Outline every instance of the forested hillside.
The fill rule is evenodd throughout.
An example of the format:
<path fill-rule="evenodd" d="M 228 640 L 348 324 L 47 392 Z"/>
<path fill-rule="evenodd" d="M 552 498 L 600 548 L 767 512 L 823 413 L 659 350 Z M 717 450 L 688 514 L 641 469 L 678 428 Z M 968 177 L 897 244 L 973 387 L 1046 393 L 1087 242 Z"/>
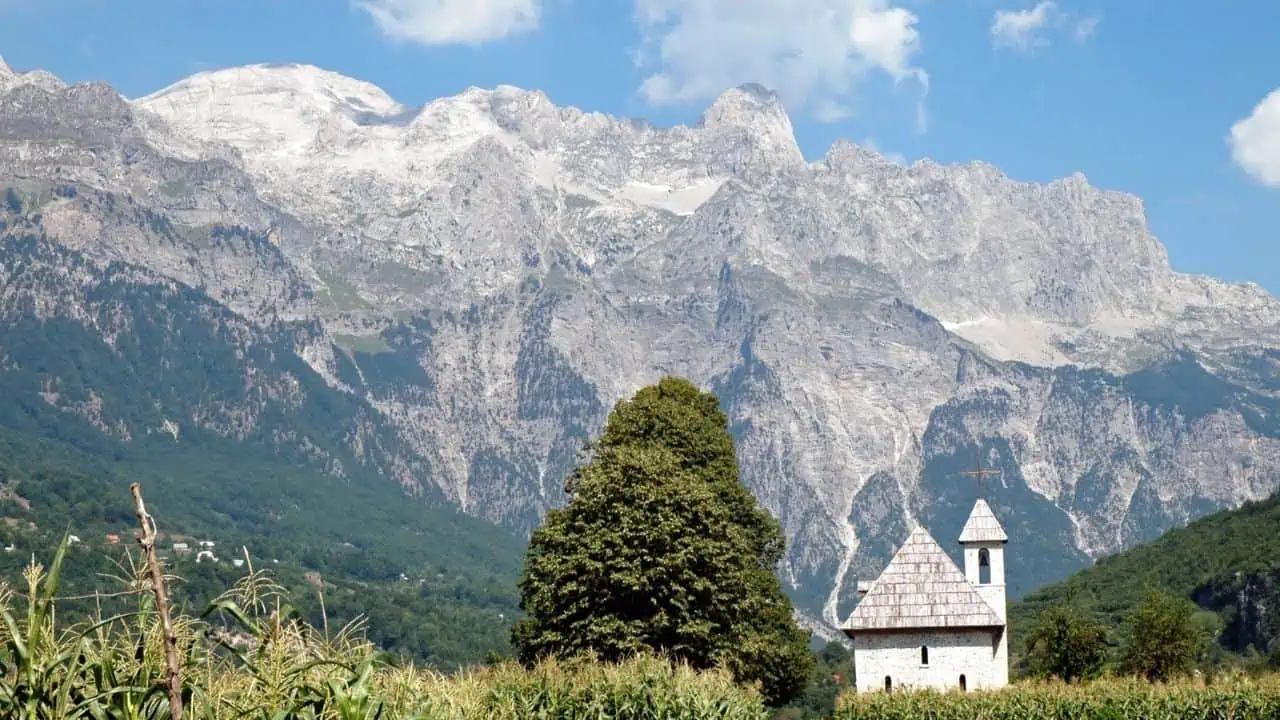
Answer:
<path fill-rule="evenodd" d="M 1130 610 L 1140 602 L 1146 588 L 1153 587 L 1192 600 L 1202 608 L 1218 615 L 1222 627 L 1217 641 L 1222 650 L 1246 655 L 1280 653 L 1280 494 L 1266 500 L 1247 504 L 1238 509 L 1219 512 L 1167 533 L 1153 542 L 1101 560 L 1067 580 L 1031 593 L 1010 609 L 1014 648 L 1021 649 L 1021 638 L 1043 608 L 1065 601 L 1092 611 L 1113 628 L 1118 628 Z"/>
<path fill-rule="evenodd" d="M 102 586 L 96 573 L 110 572 L 132 537 L 133 517 L 128 483 L 140 481 L 170 549 L 174 539 L 215 541 L 220 563 L 195 563 L 193 556 L 175 558 L 182 582 L 177 597 L 199 608 L 241 573 L 231 562 L 247 547 L 255 563 L 270 564 L 293 591 L 293 600 L 315 623 L 322 623 L 317 592 L 322 581 L 330 624 L 368 614 L 372 638 L 388 650 L 447 666 L 478 660 L 489 650 L 502 650 L 517 607 L 514 590 L 521 543 L 488 523 L 464 516 L 432 495 L 406 499 L 402 485 L 370 459 L 395 453 L 395 440 L 364 402 L 328 386 L 291 348 L 292 335 L 307 328 L 258 329 L 198 292 L 120 263 L 102 269 L 32 233 L 0 236 L 0 517 L 0 542 L 11 547 L 0 559 L 10 580 L 33 552 L 44 553 L 66 531 L 81 539 L 66 570 L 67 592 Z M 123 537 L 122 546 L 109 545 L 108 534 Z"/>

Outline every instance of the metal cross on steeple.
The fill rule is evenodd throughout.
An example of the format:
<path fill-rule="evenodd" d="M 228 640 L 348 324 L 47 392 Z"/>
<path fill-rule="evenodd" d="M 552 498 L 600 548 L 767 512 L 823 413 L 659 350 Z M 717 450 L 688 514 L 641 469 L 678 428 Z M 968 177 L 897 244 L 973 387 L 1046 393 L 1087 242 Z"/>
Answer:
<path fill-rule="evenodd" d="M 990 477 L 1002 477 L 1003 469 L 987 469 L 983 467 L 981 457 L 979 457 L 978 466 L 975 470 L 963 471 L 958 474 L 977 479 L 978 492 L 980 496 L 982 493 L 982 487 L 984 479 Z"/>

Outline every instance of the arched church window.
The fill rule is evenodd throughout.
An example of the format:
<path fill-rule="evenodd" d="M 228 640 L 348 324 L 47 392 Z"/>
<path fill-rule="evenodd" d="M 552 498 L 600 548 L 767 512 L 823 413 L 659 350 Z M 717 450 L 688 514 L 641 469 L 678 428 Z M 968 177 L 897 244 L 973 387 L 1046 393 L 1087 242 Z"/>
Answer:
<path fill-rule="evenodd" d="M 966 677 L 963 673 L 959 677 L 959 686 L 962 692 L 967 691 L 967 686 Z"/>
<path fill-rule="evenodd" d="M 890 676 L 885 676 L 884 682 L 885 692 L 892 692 L 892 681 Z"/>
<path fill-rule="evenodd" d="M 929 663 L 929 654 L 927 646 L 921 646 L 921 665 L 927 666 Z"/>
<path fill-rule="evenodd" d="M 979 575 L 978 582 L 983 585 L 991 583 L 991 575 L 990 558 L 988 549 L 984 548 L 979 550 Z"/>

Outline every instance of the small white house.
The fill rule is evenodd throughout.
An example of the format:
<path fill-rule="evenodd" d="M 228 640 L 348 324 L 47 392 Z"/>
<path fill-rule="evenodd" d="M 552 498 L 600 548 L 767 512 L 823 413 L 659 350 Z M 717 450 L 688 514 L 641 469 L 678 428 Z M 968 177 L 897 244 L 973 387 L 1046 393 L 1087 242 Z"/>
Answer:
<path fill-rule="evenodd" d="M 859 583 L 860 601 L 842 630 L 853 640 L 856 692 L 891 691 L 902 688 L 989 689 L 1004 687 L 1008 682 L 1004 548 L 1008 538 L 986 502 L 978 499 L 960 535 L 965 567 L 962 572 L 925 528 L 916 524 L 885 570 L 872 583 Z"/>

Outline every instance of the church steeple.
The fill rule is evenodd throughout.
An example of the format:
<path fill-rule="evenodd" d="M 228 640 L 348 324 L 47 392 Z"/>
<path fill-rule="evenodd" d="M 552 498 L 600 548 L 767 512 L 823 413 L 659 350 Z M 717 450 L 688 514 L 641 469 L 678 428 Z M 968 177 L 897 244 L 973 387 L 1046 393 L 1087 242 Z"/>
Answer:
<path fill-rule="evenodd" d="M 1008 537 L 986 501 L 978 498 L 959 536 L 959 541 L 963 548 L 965 576 L 968 582 L 994 611 L 1003 623 L 1007 622 L 1007 605 L 1005 571 L 1005 547 L 1008 542 Z M 1007 681 L 1007 632 L 1001 632 L 996 649 L 996 665 L 998 673 L 1003 673 L 1002 682 Z"/>
<path fill-rule="evenodd" d="M 964 549 L 965 575 L 970 584 L 980 589 L 984 586 L 998 586 L 1003 600 L 1005 582 L 1004 575 L 1004 547 L 1008 541 L 1008 537 L 984 499 L 978 498 L 959 536 L 959 541 Z"/>
<path fill-rule="evenodd" d="M 986 542 L 1007 543 L 1008 538 L 989 506 L 984 499 L 978 498 L 959 536 L 960 544 Z"/>

